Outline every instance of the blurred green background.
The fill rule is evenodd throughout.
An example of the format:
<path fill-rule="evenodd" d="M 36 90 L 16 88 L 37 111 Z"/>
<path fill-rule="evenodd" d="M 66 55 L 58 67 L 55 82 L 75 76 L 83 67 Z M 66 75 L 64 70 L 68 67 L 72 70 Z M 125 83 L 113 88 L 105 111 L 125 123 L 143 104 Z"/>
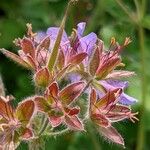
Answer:
<path fill-rule="evenodd" d="M 80 0 L 72 9 L 68 18 L 66 28 L 67 33 L 70 34 L 73 27 L 76 27 L 76 24 L 82 21 L 86 21 L 87 23 L 86 33 L 93 31 L 108 45 L 111 37 L 114 36 L 120 43 L 123 42 L 124 38 L 130 36 L 133 42 L 123 51 L 122 56 L 126 66 L 124 67 L 128 70 L 135 71 L 137 75 L 129 79 L 130 83 L 130 87 L 128 88 L 127 93 L 138 99 L 138 103 L 134 106 L 134 111 L 139 111 L 140 113 L 139 118 L 141 118 L 140 122 L 134 124 L 128 121 L 126 121 L 116 124 L 118 130 L 123 136 L 125 140 L 127 150 L 135 150 L 138 146 L 137 150 L 150 150 L 150 76 L 150 67 L 149 63 L 150 57 L 150 0 L 84 0 Z M 12 42 L 15 38 L 24 36 L 26 29 L 26 23 L 32 23 L 34 31 L 46 31 L 47 28 L 51 26 L 59 26 L 61 20 L 63 16 L 64 10 L 67 4 L 67 0 L 0 0 L 0 46 L 15 52 L 17 52 L 17 49 Z M 120 150 L 121 148 L 101 138 L 92 128 L 91 131 L 86 133 L 75 133 L 67 134 L 61 137 L 44 139 L 45 143 L 45 150 L 104 150 Z M 23 69 L 0 54 L 0 73 L 2 76 L 5 86 L 7 94 L 11 94 L 16 97 L 16 103 L 20 101 L 23 98 L 34 94 L 34 86 L 33 86 L 30 72 Z M 26 150 L 28 145 L 24 143 L 19 146 L 18 150 Z M 43 141 L 41 141 L 42 148 L 44 148 Z"/>

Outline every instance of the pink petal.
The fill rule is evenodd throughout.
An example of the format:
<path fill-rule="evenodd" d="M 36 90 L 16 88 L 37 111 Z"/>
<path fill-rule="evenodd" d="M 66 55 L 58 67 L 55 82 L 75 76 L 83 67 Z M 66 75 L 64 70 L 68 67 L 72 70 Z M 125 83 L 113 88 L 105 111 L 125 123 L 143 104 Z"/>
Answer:
<path fill-rule="evenodd" d="M 98 128 L 99 133 L 101 134 L 109 140 L 117 144 L 119 144 L 123 146 L 124 148 L 124 141 L 122 137 L 114 127 L 111 126 L 107 128 L 102 127 Z"/>
<path fill-rule="evenodd" d="M 73 130 L 84 130 L 83 124 L 82 123 L 77 116 L 65 116 L 65 122 L 68 127 Z"/>
<path fill-rule="evenodd" d="M 61 124 L 63 120 L 62 115 L 61 117 L 55 116 L 49 116 L 49 122 L 51 123 L 52 127 L 56 127 L 60 125 Z"/>

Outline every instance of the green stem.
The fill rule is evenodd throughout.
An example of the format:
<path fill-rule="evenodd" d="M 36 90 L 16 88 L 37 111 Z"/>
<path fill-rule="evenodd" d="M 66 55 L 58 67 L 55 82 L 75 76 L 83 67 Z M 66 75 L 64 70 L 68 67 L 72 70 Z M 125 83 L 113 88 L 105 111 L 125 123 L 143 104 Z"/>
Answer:
<path fill-rule="evenodd" d="M 69 132 L 71 130 L 68 128 L 65 129 L 60 131 L 48 133 L 43 134 L 43 136 L 60 136 L 64 134 Z"/>
<path fill-rule="evenodd" d="M 138 132 L 137 141 L 137 145 L 136 149 L 139 150 L 143 150 L 144 148 L 145 133 L 144 118 L 145 114 L 146 98 L 147 85 L 146 82 L 146 71 L 145 64 L 146 66 L 145 59 L 145 55 L 144 40 L 145 39 L 144 30 L 140 25 L 138 29 L 139 39 L 140 48 L 141 56 L 141 70 L 142 74 L 141 78 L 141 82 L 142 86 L 141 84 L 142 95 L 142 99 L 140 111 L 140 120 Z"/>
<path fill-rule="evenodd" d="M 131 15 L 134 13 L 121 1 L 123 0 L 115 0 L 117 3 L 121 8 L 128 16 L 129 17 L 131 22 L 135 23 L 138 21 L 135 19 L 138 19 L 134 17 L 136 16 Z"/>

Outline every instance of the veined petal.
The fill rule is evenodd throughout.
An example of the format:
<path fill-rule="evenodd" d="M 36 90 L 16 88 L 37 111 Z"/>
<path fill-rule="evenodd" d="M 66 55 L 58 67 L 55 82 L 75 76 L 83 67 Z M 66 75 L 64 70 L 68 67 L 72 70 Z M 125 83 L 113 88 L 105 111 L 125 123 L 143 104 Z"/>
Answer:
<path fill-rule="evenodd" d="M 28 69 L 33 69 L 30 65 L 19 56 L 9 51 L 4 49 L 0 49 L 0 50 L 4 55 L 12 60 L 22 66 Z"/>
<path fill-rule="evenodd" d="M 80 37 L 83 36 L 84 31 L 85 29 L 86 23 L 84 22 L 80 22 L 79 24 L 78 22 L 77 28 L 77 32 Z"/>
<path fill-rule="evenodd" d="M 21 40 L 21 47 L 23 51 L 25 54 L 29 54 L 29 55 L 33 57 L 31 58 L 35 58 L 35 49 L 32 41 L 30 40 L 32 39 L 24 38 Z"/>
<path fill-rule="evenodd" d="M 56 127 L 60 125 L 63 121 L 63 117 L 61 116 L 53 116 L 49 115 L 49 119 L 48 117 L 50 124 L 53 126 L 51 127 Z"/>
<path fill-rule="evenodd" d="M 118 98 L 122 92 L 122 90 L 120 89 L 116 89 L 112 91 L 108 91 L 106 94 L 106 95 L 99 99 L 95 105 L 96 105 L 96 107 L 102 110 L 104 110 L 102 109 L 108 110 L 114 105 L 118 102 Z"/>
<path fill-rule="evenodd" d="M 30 140 L 34 135 L 31 129 L 27 128 L 23 129 L 21 137 L 23 140 Z"/>
<path fill-rule="evenodd" d="M 48 28 L 46 33 L 50 38 L 50 39 L 54 45 L 54 41 L 55 42 L 59 31 L 59 27 L 51 27 L 49 28 Z M 65 31 L 63 31 L 62 39 L 61 40 L 61 44 L 65 44 L 64 43 L 69 41 L 68 38 L 68 37 Z"/>
<path fill-rule="evenodd" d="M 84 130 L 83 124 L 82 123 L 78 117 L 76 116 L 67 116 L 66 114 L 65 118 L 65 122 L 68 127 L 72 130 Z"/>
<path fill-rule="evenodd" d="M 62 102 L 63 103 L 67 105 L 68 105 L 76 99 L 81 93 L 85 85 L 85 83 L 83 82 L 79 82 L 71 84 L 70 85 L 66 87 L 62 90 L 60 91 L 59 95 Z"/>
<path fill-rule="evenodd" d="M 75 55 L 69 59 L 68 63 L 75 65 L 79 64 L 87 57 L 87 53 L 83 52 L 84 53 L 80 53 Z"/>
<path fill-rule="evenodd" d="M 111 126 L 111 124 L 108 118 L 104 115 L 99 113 L 100 114 L 92 114 L 91 117 L 92 121 L 96 124 L 101 127 L 106 127 L 104 128 Z"/>
<path fill-rule="evenodd" d="M 73 116 L 78 114 L 80 112 L 80 108 L 78 107 L 71 108 L 67 107 L 66 106 L 65 111 L 69 116 Z"/>
<path fill-rule="evenodd" d="M 8 101 L 2 96 L 0 96 L 0 117 L 1 115 L 4 119 L 9 120 L 14 119 L 14 110 L 11 105 L 9 101 Z"/>
<path fill-rule="evenodd" d="M 111 126 L 106 128 L 102 127 L 99 127 L 98 130 L 100 134 L 101 134 L 109 140 L 117 144 L 119 144 L 123 146 L 124 148 L 124 141 L 122 137 L 114 127 Z"/>
<path fill-rule="evenodd" d="M 16 110 L 16 115 L 17 119 L 21 122 L 23 126 L 26 126 L 29 122 L 31 118 L 32 117 L 35 110 L 35 105 L 32 99 L 28 99 L 20 103 L 19 104 Z"/>
<path fill-rule="evenodd" d="M 137 102 L 138 100 L 124 93 L 121 94 L 119 100 L 120 98 L 119 102 L 126 105 L 131 105 Z"/>
<path fill-rule="evenodd" d="M 51 108 L 47 101 L 46 101 L 44 97 L 40 96 L 38 96 L 34 98 L 34 101 L 38 111 L 41 111 L 46 113 L 46 112 L 50 111 Z"/>
<path fill-rule="evenodd" d="M 52 97 L 56 98 L 58 95 L 59 87 L 58 89 L 58 84 L 55 82 L 53 83 L 48 87 L 49 93 Z"/>
<path fill-rule="evenodd" d="M 92 51 L 96 43 L 97 39 L 97 35 L 96 34 L 92 32 L 93 33 L 88 34 L 88 35 L 83 37 L 79 40 L 80 44 L 79 49 L 78 47 L 78 51 L 87 52 L 89 57 L 90 55 L 91 57 Z"/>

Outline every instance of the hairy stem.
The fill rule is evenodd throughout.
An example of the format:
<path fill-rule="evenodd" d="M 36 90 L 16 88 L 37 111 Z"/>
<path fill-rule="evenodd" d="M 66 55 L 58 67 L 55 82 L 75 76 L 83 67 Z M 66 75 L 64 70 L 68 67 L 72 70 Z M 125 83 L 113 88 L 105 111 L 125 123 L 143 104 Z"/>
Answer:
<path fill-rule="evenodd" d="M 60 131 L 48 133 L 43 134 L 43 136 L 60 136 L 64 134 L 69 132 L 71 130 L 68 128 L 65 129 Z"/>

